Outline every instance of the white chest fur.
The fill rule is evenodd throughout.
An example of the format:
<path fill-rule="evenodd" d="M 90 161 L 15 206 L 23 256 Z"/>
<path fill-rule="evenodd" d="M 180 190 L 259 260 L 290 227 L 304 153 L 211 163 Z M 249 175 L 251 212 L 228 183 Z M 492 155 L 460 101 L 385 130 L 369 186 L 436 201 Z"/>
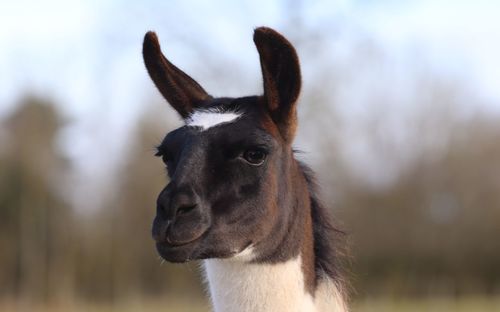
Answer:
<path fill-rule="evenodd" d="M 216 312 L 230 312 L 239 311 L 244 312 L 291 311 L 304 312 L 315 311 L 313 299 L 305 290 L 300 257 L 283 263 L 273 264 L 255 264 L 233 259 L 224 260 L 216 259 L 205 260 L 204 264 L 213 306 Z"/>
<path fill-rule="evenodd" d="M 337 288 L 332 284 L 328 286 L 320 285 L 315 301 L 305 289 L 300 257 L 283 263 L 271 264 L 254 264 L 233 259 L 225 260 L 215 259 L 205 260 L 204 265 L 213 307 L 215 312 L 232 312 L 236 311 L 247 312 L 274 312 L 278 311 L 301 312 L 346 311 Z"/>

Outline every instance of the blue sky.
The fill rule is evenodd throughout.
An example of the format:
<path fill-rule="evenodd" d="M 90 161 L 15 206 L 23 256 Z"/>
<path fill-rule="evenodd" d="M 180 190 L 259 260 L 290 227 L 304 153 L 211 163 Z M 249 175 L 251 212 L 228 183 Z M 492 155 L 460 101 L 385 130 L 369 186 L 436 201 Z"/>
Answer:
<path fill-rule="evenodd" d="M 115 80 L 114 84 L 135 85 L 145 79 L 140 56 L 140 44 L 144 30 L 157 29 L 163 44 L 172 43 L 168 48 L 172 58 L 189 65 L 195 55 L 189 52 L 190 44 L 209 42 L 215 52 L 217 46 L 223 47 L 216 53 L 231 55 L 246 71 L 255 56 L 250 38 L 252 29 L 260 24 L 283 28 L 287 25 L 286 3 L 280 0 L 271 4 L 267 1 L 103 1 L 64 1 L 60 0 L 38 1 L 17 0 L 0 2 L 0 63 L 1 103 L 0 114 L 4 114 L 19 94 L 27 90 L 61 99 L 70 114 L 82 114 L 97 104 L 96 93 L 109 91 L 95 90 L 108 87 L 104 80 Z M 396 54 L 413 45 L 431 56 L 432 60 L 445 71 L 468 71 L 484 93 L 498 99 L 500 92 L 496 86 L 500 75 L 500 22 L 498 18 L 500 1 L 433 1 L 310 1 L 301 7 L 304 23 L 318 29 L 333 22 L 344 23 L 344 27 L 370 37 L 390 53 Z M 127 88 L 128 94 L 136 100 L 152 89 Z"/>
<path fill-rule="evenodd" d="M 340 63 L 348 59 L 357 42 L 364 40 L 371 42 L 389 59 L 393 59 L 399 72 L 411 67 L 415 56 L 425 59 L 426 66 L 442 76 L 461 80 L 487 103 L 485 110 L 500 112 L 500 18 L 500 1 L 456 1 L 446 0 L 396 1 L 263 1 L 108 1 L 18 0 L 0 1 L 0 119 L 12 111 L 17 100 L 25 91 L 53 98 L 70 122 L 61 140 L 63 148 L 71 140 L 72 146 L 66 152 L 85 176 L 104 175 L 103 170 L 116 160 L 111 157 L 103 159 L 102 154 L 115 154 L 126 145 L 126 139 L 135 129 L 137 118 L 145 109 L 145 104 L 162 102 L 144 70 L 141 55 L 141 45 L 144 32 L 151 29 L 157 32 L 168 57 L 196 78 L 203 81 L 203 85 L 215 95 L 236 95 L 260 93 L 259 61 L 251 39 L 253 27 L 265 25 L 281 30 L 293 41 L 300 42 L 304 28 L 309 35 L 319 34 L 334 46 L 332 55 L 321 55 L 323 62 Z M 309 78 L 316 73 L 315 62 L 302 59 L 306 89 Z M 347 89 L 345 100 L 355 102 L 358 90 Z M 165 119 L 175 120 L 170 111 L 164 110 Z M 299 54 L 315 55 L 299 46 Z M 361 110 L 353 103 L 348 109 L 355 113 Z M 298 3 L 296 8 L 290 8 L 289 3 Z M 368 68 L 365 73 L 377 73 Z M 222 79 L 213 79 L 214 74 Z"/>

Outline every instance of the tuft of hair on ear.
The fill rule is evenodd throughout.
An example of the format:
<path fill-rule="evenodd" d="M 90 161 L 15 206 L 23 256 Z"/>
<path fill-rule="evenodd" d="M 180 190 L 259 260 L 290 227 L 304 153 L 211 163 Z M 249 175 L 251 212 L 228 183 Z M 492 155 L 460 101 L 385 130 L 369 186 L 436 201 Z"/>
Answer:
<path fill-rule="evenodd" d="M 143 56 L 145 65 L 149 74 L 155 85 L 172 107 L 184 118 L 188 118 L 194 108 L 201 106 L 203 102 L 212 98 L 195 80 L 171 63 L 163 54 L 156 33 L 150 31 L 145 34 L 143 45 Z"/>
<path fill-rule="evenodd" d="M 280 130 L 281 134 L 286 141 L 292 141 L 294 136 L 297 122 L 296 109 L 296 103 L 300 94 L 301 84 L 301 74 L 299 60 L 295 49 L 291 43 L 283 36 L 271 28 L 265 27 L 260 27 L 255 29 L 253 39 L 259 53 L 264 85 L 264 100 L 272 118 Z"/>

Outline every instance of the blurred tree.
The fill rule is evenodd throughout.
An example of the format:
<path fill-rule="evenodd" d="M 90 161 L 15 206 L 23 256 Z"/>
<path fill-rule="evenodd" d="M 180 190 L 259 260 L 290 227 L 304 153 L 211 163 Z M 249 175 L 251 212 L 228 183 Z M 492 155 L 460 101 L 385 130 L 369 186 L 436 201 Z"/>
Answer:
<path fill-rule="evenodd" d="M 387 188 L 374 190 L 361 185 L 352 185 L 344 189 L 343 201 L 337 204 L 343 207 L 343 218 L 349 226 L 352 233 L 356 264 L 354 271 L 361 277 L 357 288 L 369 294 L 422 295 L 455 295 L 477 293 L 496 294 L 500 286 L 500 248 L 494 237 L 500 237 L 500 195 L 498 191 L 500 186 L 500 156 L 498 119 L 480 118 L 455 125 L 451 139 L 447 142 L 443 154 L 438 157 L 429 151 L 421 155 L 401 176 L 396 182 Z M 439 125 L 446 128 L 450 125 Z"/>
<path fill-rule="evenodd" d="M 33 97 L 25 97 L 19 104 L 17 109 L 5 120 L 6 139 L 1 147 L 0 162 L 0 260 L 4 274 L 0 275 L 0 294 L 18 296 L 47 301 L 63 289 L 67 289 L 70 282 L 66 273 L 70 246 L 71 214 L 57 187 L 67 168 L 67 162 L 62 156 L 56 145 L 57 136 L 62 124 L 60 116 L 49 101 Z"/>

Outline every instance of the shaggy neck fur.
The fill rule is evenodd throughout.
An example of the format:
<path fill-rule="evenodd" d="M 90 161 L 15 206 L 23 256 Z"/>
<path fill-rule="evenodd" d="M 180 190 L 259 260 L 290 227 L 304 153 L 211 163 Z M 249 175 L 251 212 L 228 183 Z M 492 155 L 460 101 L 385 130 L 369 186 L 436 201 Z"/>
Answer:
<path fill-rule="evenodd" d="M 211 259 L 204 262 L 207 277 L 214 311 L 219 312 L 239 311 L 243 312 L 270 311 L 315 311 L 313 297 L 304 291 L 304 281 L 301 266 L 301 259 L 299 257 L 282 263 L 270 264 L 248 263 L 240 260 L 228 259 Z"/>
<path fill-rule="evenodd" d="M 313 227 L 314 242 L 312 250 L 308 250 L 306 241 L 302 240 L 298 255 L 289 258 L 262 262 L 254 260 L 257 258 L 252 246 L 231 259 L 209 259 L 204 261 L 205 274 L 214 311 L 219 312 L 239 311 L 244 312 L 273 312 L 277 311 L 300 312 L 347 312 L 337 267 L 337 255 L 333 245 L 336 241 L 337 231 L 330 223 L 325 209 L 320 205 L 314 194 L 310 192 L 310 207 L 300 207 L 311 214 L 311 222 L 300 225 Z M 314 185 L 308 168 L 299 163 L 301 171 L 304 175 L 308 191 L 313 190 Z"/>
<path fill-rule="evenodd" d="M 301 256 L 284 262 L 271 264 L 263 263 L 252 263 L 239 259 L 210 259 L 204 261 L 204 268 L 214 312 L 230 312 L 234 311 L 247 312 L 273 312 L 277 311 L 300 312 L 344 312 L 348 311 L 341 292 L 337 284 L 332 280 L 326 277 L 319 281 L 313 296 L 305 291 L 305 287 Z"/>

